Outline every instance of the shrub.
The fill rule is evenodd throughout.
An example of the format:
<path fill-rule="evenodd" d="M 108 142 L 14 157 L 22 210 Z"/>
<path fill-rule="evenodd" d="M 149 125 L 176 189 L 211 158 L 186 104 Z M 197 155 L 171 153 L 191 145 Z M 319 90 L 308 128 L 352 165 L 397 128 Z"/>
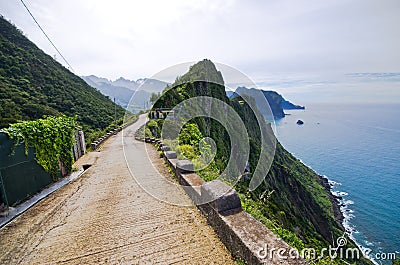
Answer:
<path fill-rule="evenodd" d="M 25 152 L 27 153 L 29 147 L 35 147 L 35 159 L 53 178 L 53 180 L 57 180 L 60 170 L 59 162 L 62 162 L 67 170 L 71 171 L 73 161 L 72 148 L 74 144 L 74 136 L 77 124 L 76 123 L 76 118 L 67 117 L 63 116 L 59 117 L 50 117 L 52 116 L 32 121 L 27 121 L 13 124 L 7 129 L 1 130 L 8 134 L 11 139 L 15 139 L 15 143 L 14 147 L 23 142 L 25 146 Z"/>
<path fill-rule="evenodd" d="M 197 147 L 201 139 L 203 138 L 201 133 L 196 124 L 192 123 L 189 123 L 183 128 L 179 134 L 179 143 L 193 146 Z"/>
<path fill-rule="evenodd" d="M 180 155 L 185 157 L 190 160 L 197 158 L 197 155 L 194 149 L 191 145 L 185 144 L 184 145 L 180 145 L 178 148 L 178 152 Z"/>

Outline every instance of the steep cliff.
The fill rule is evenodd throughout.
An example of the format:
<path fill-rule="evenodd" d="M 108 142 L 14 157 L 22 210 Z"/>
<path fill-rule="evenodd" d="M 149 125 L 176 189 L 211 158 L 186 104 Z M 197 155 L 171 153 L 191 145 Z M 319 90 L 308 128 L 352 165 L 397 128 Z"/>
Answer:
<path fill-rule="evenodd" d="M 266 178 L 255 190 L 249 191 L 249 185 L 253 175 L 243 177 L 235 186 L 240 195 L 244 209 L 254 216 L 291 245 L 299 249 L 306 247 L 315 248 L 318 252 L 323 248 L 336 243 L 335 239 L 343 235 L 343 228 L 340 223 L 341 215 L 334 197 L 330 193 L 325 180 L 290 154 L 277 142 L 274 158 L 270 169 L 264 172 Z M 192 66 L 189 72 L 177 80 L 171 89 L 167 90 L 155 104 L 153 108 L 172 108 L 181 102 L 190 98 L 201 96 L 213 97 L 230 105 L 240 117 L 245 125 L 249 139 L 244 136 L 243 142 L 249 140 L 250 148 L 250 155 L 248 168 L 252 174 L 256 167 L 261 153 L 261 127 L 256 118 L 256 112 L 245 102 L 258 101 L 250 97 L 242 100 L 249 95 L 237 96 L 229 99 L 226 95 L 222 77 L 210 60 L 204 60 Z M 209 167 L 198 172 L 199 175 L 208 180 L 218 177 L 226 165 L 231 151 L 230 139 L 225 128 L 218 122 L 208 117 L 198 117 L 190 121 L 190 128 L 195 129 L 195 138 L 210 137 L 215 141 L 217 147 L 216 162 L 212 163 Z M 327 259 L 329 261 L 314 259 L 310 260 L 315 264 L 343 264 L 339 261 Z M 192 157 L 196 156 L 197 147 L 193 145 L 189 153 L 187 145 L 191 141 L 186 141 L 185 145 L 180 150 L 191 154 Z M 279 105 L 281 98 L 277 93 L 270 98 Z M 189 130 L 182 130 L 186 140 L 191 137 Z M 163 120 L 152 122 L 152 126 L 162 126 Z M 370 264 L 366 259 L 354 261 L 358 264 Z M 202 81 L 196 81 L 199 76 L 203 80 L 217 81 L 219 84 Z M 349 246 L 355 246 L 350 240 Z"/>
<path fill-rule="evenodd" d="M 282 108 L 285 110 L 296 110 L 294 109 L 304 110 L 305 108 L 304 106 L 296 105 L 288 101 L 282 97 Z"/>
<path fill-rule="evenodd" d="M 256 88 L 254 88 L 238 87 L 235 92 L 240 95 L 244 95 L 245 94 L 251 96 L 255 99 L 257 106 L 258 106 L 261 113 L 264 117 L 266 120 L 277 119 L 283 118 L 285 115 L 283 111 L 282 104 L 282 96 L 276 92 L 274 91 L 267 91 L 261 90 L 261 91 L 265 98 L 267 100 L 270 107 L 270 110 L 263 108 L 259 107 L 262 106 L 260 102 L 266 101 L 258 96 Z M 271 111 L 273 115 L 273 117 L 271 117 L 271 116 Z"/>
<path fill-rule="evenodd" d="M 306 109 L 304 106 L 296 105 L 287 100 L 281 95 L 277 92 L 273 91 L 260 90 L 263 94 L 265 98 L 268 102 L 271 111 L 266 109 L 259 103 L 265 99 L 259 97 L 260 95 L 255 88 L 238 87 L 236 91 L 234 92 L 229 91 L 229 93 L 227 92 L 228 98 L 232 98 L 238 95 L 242 95 L 246 94 L 251 96 L 255 98 L 258 107 L 260 111 L 267 120 L 271 120 L 271 116 L 270 113 L 272 112 L 274 119 L 279 119 L 285 117 L 284 110 Z"/>

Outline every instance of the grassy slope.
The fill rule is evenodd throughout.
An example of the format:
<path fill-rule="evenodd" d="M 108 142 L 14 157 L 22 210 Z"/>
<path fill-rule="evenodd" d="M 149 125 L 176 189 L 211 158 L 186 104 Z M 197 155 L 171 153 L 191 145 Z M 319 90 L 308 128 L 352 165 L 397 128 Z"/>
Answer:
<path fill-rule="evenodd" d="M 21 33 L 18 29 L 2 18 L 0 22 L 0 128 L 8 127 L 8 125 L 19 121 L 36 119 L 46 115 L 57 115 L 77 116 L 78 122 L 82 125 L 89 142 L 92 134 L 95 138 L 96 131 L 103 130 L 114 121 L 114 103 L 107 97 L 88 85 L 79 77 L 75 75 L 41 50 Z M 124 114 L 124 109 L 117 105 L 117 119 L 121 118 Z"/>

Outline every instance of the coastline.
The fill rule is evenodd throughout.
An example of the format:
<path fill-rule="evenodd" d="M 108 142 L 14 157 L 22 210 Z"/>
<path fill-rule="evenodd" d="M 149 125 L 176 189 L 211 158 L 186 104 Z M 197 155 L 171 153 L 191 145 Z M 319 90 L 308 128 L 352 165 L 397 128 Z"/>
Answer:
<path fill-rule="evenodd" d="M 360 244 L 355 238 L 353 234 L 356 230 L 350 225 L 349 221 L 356 216 L 353 215 L 353 210 L 349 209 L 348 206 L 353 204 L 353 201 L 349 200 L 345 200 L 344 197 L 348 195 L 346 192 L 334 191 L 333 188 L 342 184 L 329 179 L 326 175 L 321 175 L 317 172 L 315 170 L 293 154 L 291 154 L 295 157 L 304 165 L 310 169 L 314 172 L 319 176 L 321 185 L 327 190 L 332 204 L 335 219 L 340 226 L 340 227 L 344 232 L 355 244 L 360 250 L 364 257 L 371 261 L 375 265 L 380 265 L 370 256 L 365 254 L 365 250 L 368 248 Z"/>
<path fill-rule="evenodd" d="M 332 183 L 328 178 L 327 176 L 321 175 L 320 175 L 310 167 L 301 161 L 301 162 L 315 172 L 320 178 L 320 182 L 323 187 L 328 191 L 329 197 L 332 204 L 335 219 L 342 229 L 346 232 L 347 228 L 344 224 L 346 217 L 345 219 L 345 214 L 342 210 L 341 205 L 342 205 L 341 201 L 344 199 L 339 195 L 335 193 L 332 189 L 333 187 Z"/>
<path fill-rule="evenodd" d="M 276 122 L 277 138 L 290 153 L 318 175 L 327 180 L 330 185 L 329 191 L 336 199 L 333 204 L 335 209 L 336 219 L 340 219 L 346 235 L 362 252 L 367 259 L 374 264 L 391 264 L 390 257 L 382 258 L 382 255 L 394 254 L 399 255 L 398 241 L 394 240 L 399 234 L 398 212 L 390 210 L 398 207 L 397 195 L 394 187 L 398 187 L 399 180 L 397 176 L 396 168 L 399 153 L 392 152 L 400 147 L 394 142 L 396 133 L 399 129 L 399 124 L 394 122 L 399 110 L 399 105 L 392 106 L 367 104 L 360 110 L 359 106 L 348 106 L 344 104 L 330 104 L 326 105 L 310 103 L 309 111 L 286 111 L 291 115 L 282 120 Z M 307 122 L 306 127 L 297 127 L 295 122 L 299 119 L 303 119 Z M 375 184 L 377 178 L 383 180 Z M 302 162 L 300 158 L 304 158 L 307 163 Z M 385 118 L 380 118 L 381 114 L 385 114 Z M 380 170 L 371 170 L 371 166 Z M 374 152 L 374 159 L 369 155 Z M 321 180 L 326 186 L 326 180 Z"/>
<path fill-rule="evenodd" d="M 341 208 L 344 204 L 343 199 L 344 194 L 333 191 L 333 187 L 338 184 L 341 185 L 341 184 L 331 180 L 325 175 L 321 175 L 317 172 L 312 167 L 308 165 L 294 154 L 292 153 L 291 153 L 294 157 L 300 161 L 300 162 L 311 170 L 318 176 L 320 180 L 320 184 L 328 191 L 329 197 L 332 204 L 335 219 L 342 229 L 347 233 L 347 228 L 345 224 L 348 220 L 346 221 L 347 217 L 346 212 Z"/>

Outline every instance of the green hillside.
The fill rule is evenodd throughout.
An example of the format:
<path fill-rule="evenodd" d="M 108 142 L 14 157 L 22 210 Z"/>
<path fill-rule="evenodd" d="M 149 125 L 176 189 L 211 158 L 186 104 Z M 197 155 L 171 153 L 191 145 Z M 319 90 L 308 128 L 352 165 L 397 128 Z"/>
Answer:
<path fill-rule="evenodd" d="M 343 235 L 344 230 L 341 224 L 341 215 L 336 200 L 329 191 L 329 186 L 326 180 L 321 177 L 294 157 L 279 144 L 277 140 L 275 155 L 270 170 L 265 172 L 265 179 L 259 187 L 253 191 L 249 191 L 250 177 L 243 176 L 235 186 L 242 201 L 243 208 L 292 246 L 300 250 L 304 248 L 314 248 L 319 252 L 322 248 L 335 245 L 337 238 Z M 245 102 L 240 95 L 229 100 L 225 93 L 225 87 L 213 82 L 223 83 L 222 75 L 211 61 L 205 60 L 193 65 L 189 72 L 177 80 L 170 90 L 165 91 L 153 107 L 158 108 L 172 108 L 177 104 L 192 97 L 205 96 L 213 97 L 229 104 L 242 119 L 247 130 L 250 147 L 250 172 L 256 168 L 261 152 L 261 141 L 260 128 L 254 112 L 247 103 L 254 98 L 248 98 Z M 181 131 L 179 135 L 179 146 L 173 146 L 179 155 L 184 154 L 187 158 L 196 159 L 200 154 L 198 148 L 199 139 L 210 136 L 215 142 L 218 149 L 214 161 L 207 168 L 197 172 L 204 180 L 210 180 L 219 176 L 225 167 L 231 151 L 230 137 L 224 127 L 219 123 L 207 117 L 198 117 L 191 120 Z M 151 121 L 148 125 L 147 134 L 151 133 L 157 137 L 163 124 L 163 120 Z M 343 261 L 326 258 L 322 259 L 309 259 L 311 264 L 347 264 Z M 367 260 L 363 258 L 357 260 L 348 259 L 347 262 L 359 264 L 372 264 Z M 349 239 L 348 247 L 355 247 L 354 243 Z M 197 77 L 212 82 L 196 81 Z M 267 123 L 267 130 L 272 130 Z"/>
<path fill-rule="evenodd" d="M 62 114 L 69 116 L 77 116 L 78 123 L 82 125 L 89 142 L 98 132 L 105 129 L 114 121 L 115 105 L 111 100 L 92 87 L 41 50 L 27 38 L 17 28 L 1 17 L 0 22 L 0 128 L 4 128 L 15 122 L 40 118 L 46 115 L 58 116 Z M 117 105 L 117 119 L 122 118 L 125 112 L 123 108 Z"/>

